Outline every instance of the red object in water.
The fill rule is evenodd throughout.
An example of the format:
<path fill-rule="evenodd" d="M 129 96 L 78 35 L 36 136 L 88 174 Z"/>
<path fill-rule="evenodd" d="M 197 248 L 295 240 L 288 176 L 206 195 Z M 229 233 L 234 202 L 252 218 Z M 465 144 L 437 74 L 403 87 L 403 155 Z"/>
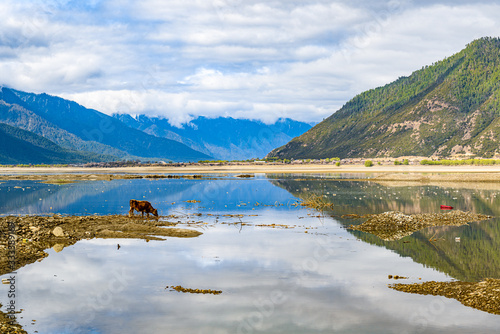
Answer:
<path fill-rule="evenodd" d="M 452 206 L 442 205 L 440 207 L 441 210 L 452 210 L 453 208 Z"/>

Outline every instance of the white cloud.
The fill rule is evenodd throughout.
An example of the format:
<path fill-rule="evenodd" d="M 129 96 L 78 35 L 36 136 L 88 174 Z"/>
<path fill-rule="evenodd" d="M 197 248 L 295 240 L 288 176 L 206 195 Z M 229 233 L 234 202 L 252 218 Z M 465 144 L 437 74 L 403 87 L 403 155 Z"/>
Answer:
<path fill-rule="evenodd" d="M 484 36 L 500 36 L 500 27 L 495 23 L 500 13 L 500 6 L 493 1 L 473 2 L 410 2 L 399 0 L 365 2 L 359 1 L 317 1 L 311 4 L 300 1 L 276 1 L 272 2 L 235 0 L 189 1 L 132 1 L 103 0 L 85 4 L 56 0 L 50 1 L 2 2 L 0 10 L 8 18 L 0 23 L 0 83 L 23 90 L 47 93 L 73 99 L 86 106 L 108 113 L 119 112 L 168 116 L 173 124 L 189 121 L 195 115 L 257 118 L 268 122 L 285 115 L 299 120 L 318 121 L 334 112 L 355 95 L 365 90 L 384 84 L 459 51 L 471 40 Z"/>

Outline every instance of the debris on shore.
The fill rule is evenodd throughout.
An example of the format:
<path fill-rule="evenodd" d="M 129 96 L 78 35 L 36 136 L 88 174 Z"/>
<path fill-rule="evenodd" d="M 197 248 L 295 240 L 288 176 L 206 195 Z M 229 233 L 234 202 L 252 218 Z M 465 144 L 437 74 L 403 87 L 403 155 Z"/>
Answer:
<path fill-rule="evenodd" d="M 431 226 L 446 226 L 444 225 L 459 226 L 464 225 L 472 222 L 491 219 L 491 216 L 457 210 L 445 213 L 428 213 L 407 215 L 401 212 L 393 211 L 363 216 L 368 218 L 365 222 L 359 225 L 350 225 L 349 229 L 371 233 L 387 241 L 391 241 L 398 240 L 415 232 Z"/>
<path fill-rule="evenodd" d="M 470 307 L 493 314 L 500 315 L 500 279 L 492 279 L 490 278 L 480 282 L 462 282 L 458 281 L 448 282 L 440 282 L 432 281 L 421 283 L 405 284 L 399 283 L 388 286 L 392 289 L 399 291 L 410 293 L 426 295 L 442 296 L 455 299 L 464 305 Z"/>

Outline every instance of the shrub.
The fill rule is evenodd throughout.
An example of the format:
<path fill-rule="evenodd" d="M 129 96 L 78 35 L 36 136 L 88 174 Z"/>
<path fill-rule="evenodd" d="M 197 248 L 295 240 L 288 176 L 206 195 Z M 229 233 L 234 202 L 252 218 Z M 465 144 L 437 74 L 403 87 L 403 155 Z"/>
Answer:
<path fill-rule="evenodd" d="M 373 166 L 373 162 L 370 160 L 366 160 L 364 164 L 366 168 L 367 167 L 371 167 Z"/>
<path fill-rule="evenodd" d="M 403 161 L 403 165 L 409 165 L 409 160 L 408 159 L 404 159 Z"/>
<path fill-rule="evenodd" d="M 334 164 L 338 167 L 339 166 L 340 166 L 341 163 L 339 161 Z"/>

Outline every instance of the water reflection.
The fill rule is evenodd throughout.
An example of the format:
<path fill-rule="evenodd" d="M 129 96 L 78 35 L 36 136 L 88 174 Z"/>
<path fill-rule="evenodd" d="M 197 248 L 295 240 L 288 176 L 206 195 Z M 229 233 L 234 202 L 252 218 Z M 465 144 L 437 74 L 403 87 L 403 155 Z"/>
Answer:
<path fill-rule="evenodd" d="M 21 278 L 19 305 L 26 310 L 23 314 L 25 326 L 41 333 L 168 333 L 216 332 L 221 333 L 310 333 L 319 332 L 400 333 L 410 328 L 412 333 L 423 328 L 427 331 L 454 332 L 456 324 L 467 329 L 491 329 L 500 324 L 494 316 L 484 313 L 477 313 L 441 298 L 434 299 L 447 310 L 439 316 L 431 317 L 425 328 L 419 323 L 409 323 L 416 310 L 429 308 L 429 300 L 395 292 L 386 288 L 388 273 L 403 273 L 414 278 L 423 276 L 427 280 L 444 280 L 447 276 L 431 270 L 424 270 L 412 261 L 407 261 L 378 247 L 350 239 L 346 231 L 341 229 L 332 221 L 327 221 L 332 236 L 313 236 L 291 230 L 247 229 L 240 233 L 229 227 L 218 226 L 212 233 L 206 233 L 195 242 L 171 238 L 164 242 L 119 241 L 122 247 L 118 251 L 114 240 L 99 240 L 83 241 L 58 253 L 51 252 L 50 256 L 42 262 L 24 268 L 19 274 Z M 175 285 L 222 290 L 222 294 L 217 296 L 184 294 L 165 290 L 166 285 Z M 291 214 L 268 215 L 280 224 L 294 218 Z M 309 218 L 309 224 L 317 224 L 315 219 Z M 35 325 L 30 324 L 31 319 L 37 320 Z"/>
<path fill-rule="evenodd" d="M 293 202 L 294 198 L 285 190 L 275 187 L 262 177 L 251 180 L 231 179 L 212 180 L 204 179 L 189 180 L 185 179 L 145 179 L 102 181 L 91 181 L 58 185 L 41 183 L 34 181 L 8 181 L 0 184 L 0 214 L 4 215 L 13 214 L 49 214 L 53 213 L 83 215 L 88 214 L 124 214 L 128 213 L 129 200 L 133 198 L 140 200 L 144 199 L 150 201 L 160 214 L 166 215 L 175 210 L 202 206 L 204 210 L 209 210 L 217 212 L 233 212 L 235 208 L 239 211 L 246 212 L 256 208 L 255 203 L 266 205 L 285 204 Z M 200 204 L 185 203 L 189 200 L 198 200 Z"/>
<path fill-rule="evenodd" d="M 394 211 L 400 211 L 406 214 L 440 212 L 440 204 L 452 205 L 457 209 L 500 217 L 500 189 L 461 189 L 433 186 L 420 186 L 388 187 L 372 182 L 325 180 L 313 180 L 299 181 L 289 178 L 280 178 L 271 182 L 300 197 L 310 192 L 322 195 L 335 204 L 335 210 L 331 212 L 342 225 L 347 226 L 356 222 L 350 219 L 343 219 L 339 216 L 353 213 L 361 215 Z M 402 256 L 410 257 L 415 261 L 439 270 L 457 279 L 467 281 L 479 281 L 486 278 L 500 278 L 500 237 L 500 218 L 490 220 L 458 227 L 447 226 L 430 227 L 397 241 L 385 241 L 373 235 L 357 231 L 351 231 L 353 235 L 369 243 L 382 246 L 395 251 Z"/>
<path fill-rule="evenodd" d="M 312 178 L 304 179 L 290 178 L 283 175 L 274 175 L 272 183 L 287 190 L 294 195 L 300 197 L 307 193 L 312 192 L 323 196 L 335 204 L 337 214 L 343 214 L 356 213 L 361 215 L 366 214 L 374 214 L 389 211 L 401 211 L 408 214 L 439 212 L 442 204 L 449 205 L 461 210 L 495 216 L 500 216 L 500 187 L 495 189 L 482 189 L 480 184 L 470 188 L 452 188 L 436 186 L 423 186 L 419 185 L 405 186 L 388 186 L 369 181 L 341 181 L 334 179 L 316 179 Z"/>
<path fill-rule="evenodd" d="M 389 207 L 398 207 L 406 213 L 434 211 L 434 205 L 445 198 L 425 198 L 420 192 L 455 193 L 453 189 L 422 188 L 400 189 L 365 183 L 329 180 L 301 181 L 281 177 L 270 180 L 262 177 L 256 179 L 190 180 L 125 180 L 85 182 L 60 186 L 31 183 L 3 183 L 0 193 L 20 191 L 16 186 L 24 186 L 25 202 L 20 192 L 16 194 L 18 207 L 1 202 L 1 214 L 56 212 L 66 214 L 105 213 L 126 213 L 129 198 L 148 199 L 165 215 L 171 212 L 202 213 L 201 219 L 212 224 L 196 239 L 169 238 L 165 241 L 115 240 L 84 240 L 59 252 L 48 250 L 50 257 L 19 270 L 19 307 L 24 309 L 19 320 L 30 333 L 242 333 L 449 333 L 464 332 L 485 333 L 495 331 L 500 324 L 500 317 L 466 307 L 455 301 L 444 298 L 410 295 L 387 289 L 388 274 L 411 277 L 407 283 L 431 280 L 441 281 L 474 275 L 498 275 L 499 264 L 493 250 L 498 248 L 498 221 L 478 223 L 447 230 L 443 228 L 418 233 L 396 242 L 384 242 L 374 236 L 348 231 L 344 227 L 353 221 L 339 218 L 344 213 L 374 213 L 387 211 Z M 304 193 L 311 191 L 329 196 L 339 210 L 318 218 L 318 212 L 289 205 Z M 221 296 L 177 293 L 164 288 L 173 284 L 191 288 L 223 290 Z M 489 203 L 483 196 L 471 190 L 469 196 L 461 190 L 456 200 L 479 208 L 476 203 Z M 244 226 L 220 224 L 224 222 L 239 222 L 238 218 L 222 216 L 227 213 L 243 213 Z M 257 226 L 270 224 L 294 226 L 288 230 Z M 436 232 L 443 240 L 430 243 L 428 234 Z M 0 300 L 4 305 L 7 299 L 6 290 L 2 289 Z M 488 261 L 476 257 L 488 249 Z M 462 237 L 460 244 L 453 241 L 457 232 Z M 192 199 L 201 200 L 194 204 L 183 202 Z"/>

